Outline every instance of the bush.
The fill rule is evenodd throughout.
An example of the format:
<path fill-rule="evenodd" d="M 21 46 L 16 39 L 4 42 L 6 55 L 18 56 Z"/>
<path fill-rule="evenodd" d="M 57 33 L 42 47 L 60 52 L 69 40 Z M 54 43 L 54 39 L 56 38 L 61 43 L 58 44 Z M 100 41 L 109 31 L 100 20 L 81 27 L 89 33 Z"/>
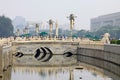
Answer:
<path fill-rule="evenodd" d="M 120 40 L 117 40 L 117 44 L 120 44 Z"/>
<path fill-rule="evenodd" d="M 120 40 L 111 40 L 111 44 L 120 44 Z"/>
<path fill-rule="evenodd" d="M 117 44 L 117 40 L 111 40 L 111 42 L 109 43 L 113 44 Z"/>

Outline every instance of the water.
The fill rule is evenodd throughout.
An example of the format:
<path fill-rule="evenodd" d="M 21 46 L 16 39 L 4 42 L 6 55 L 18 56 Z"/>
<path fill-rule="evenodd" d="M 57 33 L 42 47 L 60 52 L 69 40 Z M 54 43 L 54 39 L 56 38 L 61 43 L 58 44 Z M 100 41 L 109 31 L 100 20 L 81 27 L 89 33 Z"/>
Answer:
<path fill-rule="evenodd" d="M 104 75 L 100 75 L 94 72 L 92 72 L 86 69 L 76 69 L 69 67 L 13 67 L 11 73 L 11 80 L 113 80 Z"/>

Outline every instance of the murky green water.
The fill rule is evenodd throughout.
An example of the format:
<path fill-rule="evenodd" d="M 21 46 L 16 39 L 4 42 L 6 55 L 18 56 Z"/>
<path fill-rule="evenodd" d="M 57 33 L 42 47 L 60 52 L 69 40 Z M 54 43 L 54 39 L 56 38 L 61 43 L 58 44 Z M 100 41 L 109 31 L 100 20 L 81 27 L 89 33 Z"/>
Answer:
<path fill-rule="evenodd" d="M 100 75 L 96 73 L 90 71 L 86 69 L 77 69 L 69 67 L 13 67 L 11 73 L 11 80 L 113 80 L 103 75 Z"/>

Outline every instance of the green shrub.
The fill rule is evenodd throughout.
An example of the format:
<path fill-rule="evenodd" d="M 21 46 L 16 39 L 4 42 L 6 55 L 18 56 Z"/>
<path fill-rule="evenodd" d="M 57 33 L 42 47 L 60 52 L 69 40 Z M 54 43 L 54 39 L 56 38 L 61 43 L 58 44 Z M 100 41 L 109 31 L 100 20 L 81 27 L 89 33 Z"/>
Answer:
<path fill-rule="evenodd" d="M 111 40 L 111 44 L 120 44 L 120 40 Z"/>
<path fill-rule="evenodd" d="M 113 44 L 117 44 L 117 40 L 111 40 L 111 42 L 109 43 Z"/>
<path fill-rule="evenodd" d="M 117 40 L 117 44 L 120 44 L 120 40 Z"/>

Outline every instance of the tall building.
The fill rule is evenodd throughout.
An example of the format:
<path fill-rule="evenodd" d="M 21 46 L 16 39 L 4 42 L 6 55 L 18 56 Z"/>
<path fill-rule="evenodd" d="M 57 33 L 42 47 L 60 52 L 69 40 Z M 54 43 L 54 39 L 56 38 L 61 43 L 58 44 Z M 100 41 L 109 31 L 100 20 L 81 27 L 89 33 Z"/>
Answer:
<path fill-rule="evenodd" d="M 109 26 L 116 26 L 120 27 L 120 12 L 116 12 L 118 13 L 114 13 L 105 15 L 99 16 L 95 18 L 91 19 L 91 30 L 90 28 L 91 32 L 94 32 L 100 29 L 102 27 L 111 25 Z"/>
<path fill-rule="evenodd" d="M 22 29 L 26 28 L 24 27 L 27 26 L 27 22 L 26 22 L 25 18 L 24 18 L 21 16 L 16 16 L 15 19 L 13 19 L 12 23 L 14 27 L 14 32 L 16 32 L 18 28 L 20 31 L 20 32 L 24 30 Z"/>

